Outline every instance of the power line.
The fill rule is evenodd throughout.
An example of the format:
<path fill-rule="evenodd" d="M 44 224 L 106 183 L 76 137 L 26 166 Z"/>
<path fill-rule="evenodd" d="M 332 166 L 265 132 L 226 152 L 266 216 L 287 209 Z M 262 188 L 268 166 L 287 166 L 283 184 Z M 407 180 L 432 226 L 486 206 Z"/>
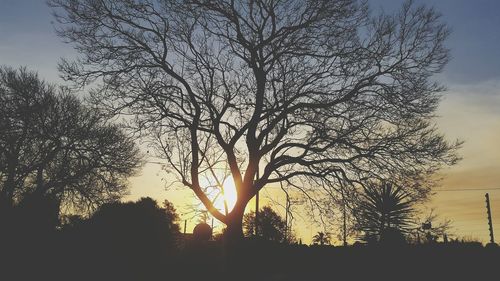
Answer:
<path fill-rule="evenodd" d="M 463 189 L 439 189 L 433 190 L 431 191 L 442 192 L 446 192 L 463 191 L 487 191 L 496 190 L 500 190 L 500 188 L 465 188 Z"/>
<path fill-rule="evenodd" d="M 152 164 L 166 165 L 165 164 L 165 163 L 153 161 L 145 161 L 145 163 Z"/>

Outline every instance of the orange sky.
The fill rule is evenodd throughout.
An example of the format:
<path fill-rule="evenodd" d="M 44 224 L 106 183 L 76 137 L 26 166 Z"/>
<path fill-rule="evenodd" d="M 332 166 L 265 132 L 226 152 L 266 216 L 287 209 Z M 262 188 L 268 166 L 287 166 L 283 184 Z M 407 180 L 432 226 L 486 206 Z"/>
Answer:
<path fill-rule="evenodd" d="M 489 192 L 490 196 L 494 228 L 500 234 L 500 190 L 481 190 L 481 189 L 500 188 L 500 151 L 498 147 L 500 143 L 500 114 L 498 110 L 500 106 L 500 82 L 489 81 L 471 86 L 458 86 L 450 88 L 445 94 L 438 112 L 439 117 L 435 120 L 441 130 L 450 141 L 458 138 L 465 141 L 460 153 L 463 159 L 460 163 L 453 167 L 443 170 L 441 174 L 443 179 L 436 189 L 435 195 L 423 206 L 429 210 L 433 208 L 442 219 L 451 219 L 453 228 L 451 232 L 460 237 L 474 238 L 487 243 L 489 239 L 485 208 L 485 193 Z M 159 164 L 147 164 L 140 176 L 131 179 L 131 193 L 126 199 L 134 200 L 142 196 L 151 196 L 160 202 L 166 198 L 176 205 L 182 218 L 188 220 L 187 232 L 191 231 L 198 220 L 191 214 L 184 214 L 186 210 L 185 206 L 196 202 L 190 191 L 174 185 L 165 191 L 166 183 L 170 183 L 172 178 L 162 171 Z M 304 243 L 309 243 L 312 235 L 324 228 L 306 222 L 307 216 L 303 214 L 297 214 L 294 226 L 294 230 Z M 284 204 L 285 200 L 283 193 L 276 187 L 270 187 L 263 193 L 261 206 L 273 203 L 265 197 L 270 197 Z M 338 228 L 326 229 L 336 236 L 341 232 Z M 480 189 L 471 191 L 442 191 L 451 189 Z M 274 204 L 273 207 L 283 214 L 284 207 Z M 251 201 L 248 208 L 252 210 L 255 202 Z M 216 230 L 221 228 L 216 221 Z"/>
<path fill-rule="evenodd" d="M 500 188 L 500 81 L 486 81 L 475 85 L 459 86 L 450 87 L 440 108 L 438 114 L 442 116 L 437 120 L 442 132 L 450 138 L 459 138 L 465 141 L 460 153 L 464 159 L 457 165 L 443 171 L 443 180 L 440 189 L 479 189 Z M 500 234 L 500 190 L 480 190 L 476 191 L 452 191 L 448 192 L 442 191 L 436 193 L 429 205 L 434 206 L 436 211 L 442 216 L 453 220 L 454 232 L 463 236 L 469 236 L 477 238 L 484 242 L 489 242 L 484 194 L 488 192 L 490 197 L 494 229 Z"/>

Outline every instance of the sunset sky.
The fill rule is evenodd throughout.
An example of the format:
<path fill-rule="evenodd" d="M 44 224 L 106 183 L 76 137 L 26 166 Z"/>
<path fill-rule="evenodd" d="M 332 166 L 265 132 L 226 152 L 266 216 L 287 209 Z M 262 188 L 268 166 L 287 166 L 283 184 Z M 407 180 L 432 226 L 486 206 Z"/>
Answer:
<path fill-rule="evenodd" d="M 447 44 L 451 50 L 452 59 L 443 72 L 435 78 L 448 88 L 437 113 L 439 117 L 436 121 L 440 129 L 450 140 L 460 139 L 466 142 L 460 152 L 463 159 L 458 165 L 442 171 L 441 175 L 443 179 L 426 207 L 433 208 L 440 217 L 450 219 L 453 227 L 452 232 L 458 236 L 476 238 L 485 243 L 489 241 L 485 207 L 485 193 L 489 192 L 491 200 L 494 229 L 500 235 L 500 18 L 500 0 L 442 0 L 438 1 L 420 0 L 415 2 L 432 5 L 443 14 L 443 20 L 453 29 Z M 55 35 L 50 10 L 43 0 L 0 0 L 0 64 L 16 67 L 25 66 L 38 72 L 40 77 L 50 82 L 63 84 L 57 73 L 57 63 L 62 56 L 70 58 L 75 54 L 72 48 Z M 131 179 L 131 194 L 125 199 L 136 199 L 143 196 L 151 196 L 160 202 L 164 199 L 170 200 L 178 207 L 182 219 L 189 219 L 188 232 L 198 220 L 186 213 L 185 204 L 195 202 L 189 191 L 180 191 L 174 186 L 165 191 L 165 186 L 171 181 L 158 164 L 149 163 L 144 168 L 140 176 Z M 305 243 L 309 243 L 311 236 L 320 228 L 304 223 L 305 217 L 296 219 L 293 227 Z M 402 1 L 394 0 L 370 0 L 369 2 L 374 11 L 380 10 L 393 11 L 401 5 Z M 276 187 L 270 187 L 263 193 L 263 197 L 272 197 L 284 205 L 284 199 Z M 337 230 L 329 229 L 333 234 L 337 235 Z M 279 210 L 283 210 L 282 206 L 275 206 Z"/>

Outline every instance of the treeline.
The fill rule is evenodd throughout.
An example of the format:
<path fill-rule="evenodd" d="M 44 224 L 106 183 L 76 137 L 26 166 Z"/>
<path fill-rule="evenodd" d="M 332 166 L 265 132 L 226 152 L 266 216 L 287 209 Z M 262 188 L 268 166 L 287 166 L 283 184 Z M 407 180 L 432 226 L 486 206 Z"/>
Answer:
<path fill-rule="evenodd" d="M 469 270 L 488 269 L 487 265 L 500 258 L 498 248 L 485 248 L 478 242 L 464 243 L 455 240 L 448 243 L 429 243 L 418 245 L 407 244 L 394 247 L 379 243 L 374 245 L 341 247 L 308 246 L 275 239 L 275 230 L 269 223 L 261 228 L 259 236 L 248 232 L 248 237 L 255 238 L 246 240 L 230 251 L 222 238 L 204 242 L 190 240 L 179 231 L 178 216 L 173 205 L 166 200 L 161 206 L 152 198 L 142 198 L 135 202 L 116 202 L 103 204 L 91 217 L 71 216 L 62 217 L 61 225 L 50 232 L 9 232 L 14 235 L 1 237 L 3 245 L 1 253 L 2 276 L 8 280 L 33 280 L 39 278 L 43 280 L 159 280 L 235 280 L 234 276 L 239 276 L 236 280 L 275 280 L 276 276 L 290 280 L 320 280 L 326 276 L 358 278 L 373 276 L 389 276 L 393 278 L 423 267 L 415 276 L 425 277 L 424 272 L 456 276 Z M 262 222 L 279 216 L 268 206 L 262 214 Z M 241 272 L 249 271 L 248 264 L 253 264 L 254 269 L 241 276 Z M 246 224 L 244 229 L 251 230 L 253 225 Z M 9 230 L 2 227 L 2 234 Z M 456 270 L 455 265 L 462 266 Z"/>
<path fill-rule="evenodd" d="M 68 262 L 63 262 L 65 271 L 72 272 L 81 272 L 81 276 L 90 281 L 98 273 L 103 280 L 152 280 L 156 277 L 161 275 L 176 254 L 179 235 L 179 227 L 177 223 L 177 214 L 172 204 L 165 200 L 163 207 L 158 206 L 157 202 L 150 198 L 143 198 L 135 202 L 118 203 L 118 202 L 105 204 L 87 220 L 74 219 L 60 229 L 60 255 L 67 257 L 74 257 Z M 88 269 L 82 272 L 82 268 Z"/>
<path fill-rule="evenodd" d="M 160 274 L 167 267 L 167 263 L 176 255 L 179 232 L 177 221 L 178 216 L 172 204 L 166 200 L 161 208 L 154 199 L 148 198 L 143 198 L 135 202 L 116 202 L 103 204 L 93 215 L 86 219 L 79 216 L 69 216 L 62 219 L 59 226 L 48 231 L 47 225 L 44 232 L 32 225 L 28 228 L 12 228 L 2 225 L 2 240 L 3 246 L 0 254 L 3 268 L 2 277 L 8 276 L 17 280 L 28 280 L 41 275 L 47 280 L 148 280 Z"/>

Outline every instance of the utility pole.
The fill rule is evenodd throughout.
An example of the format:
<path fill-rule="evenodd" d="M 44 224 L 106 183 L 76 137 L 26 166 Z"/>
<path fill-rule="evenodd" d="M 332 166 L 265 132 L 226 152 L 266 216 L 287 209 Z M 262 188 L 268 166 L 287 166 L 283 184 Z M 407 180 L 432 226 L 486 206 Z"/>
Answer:
<path fill-rule="evenodd" d="M 285 210 L 286 208 L 285 219 L 285 238 L 288 242 L 288 234 L 289 230 L 288 225 L 288 217 L 290 205 L 290 201 L 288 192 L 285 192 L 286 196 L 286 205 Z"/>
<path fill-rule="evenodd" d="M 347 235 L 346 216 L 346 204 L 344 192 L 344 186 L 341 182 L 341 190 L 342 200 L 343 218 L 343 246 L 346 247 L 347 245 Z"/>
<path fill-rule="evenodd" d="M 285 193 L 286 197 L 285 212 L 285 239 L 288 239 L 289 227 L 288 219 L 291 205 L 289 194 L 285 188 L 284 189 L 283 184 L 284 183 L 280 182 L 280 186 L 281 190 Z"/>
<path fill-rule="evenodd" d="M 346 218 L 346 210 L 345 203 L 344 201 L 343 212 L 343 243 L 344 247 L 347 246 L 347 241 L 346 237 L 347 235 Z"/>
<path fill-rule="evenodd" d="M 259 222 L 259 189 L 256 193 L 255 200 L 255 236 L 259 235 L 258 234 Z M 259 169 L 257 169 L 256 174 L 256 180 L 260 179 L 259 178 Z"/>
<path fill-rule="evenodd" d="M 493 228 L 491 214 L 490 205 L 489 194 L 487 193 L 485 194 L 486 200 L 486 204 L 487 214 L 489 229 L 490 239 L 490 243 L 495 243 L 494 240 Z"/>

